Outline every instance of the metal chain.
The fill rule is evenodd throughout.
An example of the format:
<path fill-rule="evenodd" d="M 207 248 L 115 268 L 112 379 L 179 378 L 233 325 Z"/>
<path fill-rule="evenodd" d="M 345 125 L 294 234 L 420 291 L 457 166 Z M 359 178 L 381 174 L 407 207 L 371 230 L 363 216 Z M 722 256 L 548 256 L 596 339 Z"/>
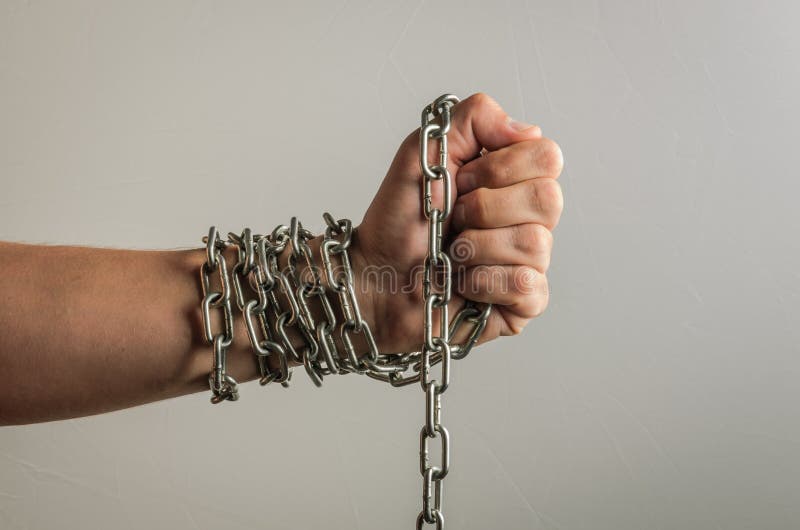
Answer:
<path fill-rule="evenodd" d="M 285 349 L 282 344 L 274 340 L 275 333 L 270 327 L 266 312 L 277 281 L 265 265 L 270 256 L 282 250 L 279 245 L 273 245 L 266 236 L 254 235 L 250 228 L 245 228 L 240 236 L 233 233 L 228 233 L 228 238 L 238 247 L 238 260 L 232 271 L 232 276 L 237 304 L 243 316 L 251 346 L 256 356 L 261 376 L 259 381 L 262 386 L 276 381 L 287 388 L 292 373 L 289 368 Z M 280 369 L 275 372 L 271 371 L 267 361 L 269 355 L 277 355 Z M 249 285 L 250 291 L 256 293 L 256 298 L 245 299 L 244 285 Z"/>
<path fill-rule="evenodd" d="M 370 325 L 363 318 L 355 292 L 354 276 L 348 251 L 352 238 L 353 229 L 351 221 L 347 219 L 336 220 L 326 211 L 323 216 L 327 226 L 321 248 L 322 261 L 328 283 L 338 295 L 344 319 L 339 329 L 341 339 L 344 346 L 346 357 L 339 362 L 340 373 L 356 372 L 365 373 L 372 369 L 381 369 L 377 367 L 373 368 L 379 357 L 378 349 Z M 367 349 L 366 355 L 359 359 L 352 338 L 357 335 L 363 336 Z M 336 277 L 332 256 L 338 256 L 341 273 Z M 341 242 L 334 236 L 342 236 Z"/>
<path fill-rule="evenodd" d="M 207 244 L 208 263 L 201 268 L 204 301 L 202 305 L 204 325 L 209 342 L 214 344 L 214 362 L 208 381 L 213 393 L 212 403 L 238 399 L 236 381 L 225 373 L 226 352 L 233 339 L 233 319 L 230 307 L 231 282 L 235 300 L 245 322 L 249 340 L 258 362 L 262 386 L 276 381 L 287 387 L 292 376 L 289 360 L 302 364 L 313 383 L 321 387 L 323 375 L 366 371 L 372 369 L 372 363 L 378 359 L 378 349 L 369 325 L 363 318 L 355 292 L 354 276 L 347 250 L 351 243 L 352 223 L 347 219 L 336 221 L 327 211 L 324 216 L 327 226 L 321 250 L 326 276 L 332 289 L 338 293 L 344 319 L 339 329 L 347 358 L 341 359 L 333 333 L 338 322 L 308 242 L 314 236 L 294 217 L 289 226 L 279 225 L 268 235 L 255 235 L 250 228 L 245 228 L 241 234 L 229 233 L 227 241 L 220 240 L 216 227 L 210 227 L 209 236 L 203 239 Z M 224 329 L 215 339 L 210 330 L 210 308 L 218 306 L 223 309 Z M 229 245 L 236 246 L 238 259 L 231 272 L 229 281 L 223 251 Z M 360 360 L 351 337 L 362 335 L 367 346 L 367 355 Z M 289 337 L 290 328 L 295 329 L 303 341 L 303 348 L 295 348 Z M 323 317 L 316 321 L 309 304 L 312 298 L 317 298 Z M 210 291 L 211 274 L 218 272 L 221 291 Z M 273 372 L 266 360 L 271 355 L 278 356 L 279 368 Z M 280 269 L 278 256 L 288 248 L 287 266 Z M 337 256 L 343 273 L 338 280 L 333 265 L 333 256 Z M 302 260 L 304 277 L 300 278 L 298 263 Z M 387 372 L 377 365 L 374 370 Z"/>
<path fill-rule="evenodd" d="M 420 432 L 420 470 L 423 480 L 422 508 L 416 520 L 416 528 L 420 530 L 427 524 L 436 525 L 437 530 L 444 529 L 444 516 L 442 510 L 443 481 L 450 470 L 450 434 L 441 422 L 442 396 L 450 384 L 451 359 L 465 357 L 474 345 L 485 326 L 491 308 L 489 304 L 482 312 L 469 302 L 450 324 L 448 312 L 452 293 L 452 261 L 443 246 L 443 224 L 450 214 L 452 198 L 451 177 L 448 168 L 448 133 L 451 127 L 451 108 L 460 101 L 455 95 L 444 94 L 423 109 L 421 119 L 419 160 L 422 172 L 422 210 L 428 221 L 428 251 L 423 263 L 424 269 L 423 291 L 424 303 L 424 337 L 421 354 L 420 384 L 425 394 L 425 422 Z M 450 338 L 465 320 L 474 323 L 466 342 L 454 351 Z M 429 441 L 439 438 L 441 451 L 439 465 L 431 465 L 429 457 Z M 439 140 L 438 164 L 429 165 L 428 144 L 430 140 Z M 441 181 L 441 203 L 434 205 L 432 188 L 435 181 Z M 435 379 L 432 374 L 432 365 L 441 362 L 441 370 Z M 438 330 L 433 329 L 438 316 Z M 440 116 L 440 124 L 432 121 Z"/>
<path fill-rule="evenodd" d="M 212 371 L 209 376 L 209 384 L 212 391 L 211 403 L 218 403 L 224 400 L 236 401 L 239 397 L 237 381 L 226 372 L 226 363 L 227 351 L 233 340 L 233 318 L 230 300 L 230 285 L 227 272 L 226 262 L 223 252 L 226 245 L 219 237 L 216 228 L 212 226 L 209 231 L 208 236 L 203 239 L 206 244 L 207 261 L 200 268 L 201 281 L 203 297 L 201 305 L 205 337 L 208 342 L 213 345 L 213 364 Z M 211 308 L 217 308 L 221 311 L 223 324 L 220 332 L 216 334 L 212 333 L 210 312 Z M 219 278 L 220 291 L 211 291 L 211 276 L 216 272 Z"/>

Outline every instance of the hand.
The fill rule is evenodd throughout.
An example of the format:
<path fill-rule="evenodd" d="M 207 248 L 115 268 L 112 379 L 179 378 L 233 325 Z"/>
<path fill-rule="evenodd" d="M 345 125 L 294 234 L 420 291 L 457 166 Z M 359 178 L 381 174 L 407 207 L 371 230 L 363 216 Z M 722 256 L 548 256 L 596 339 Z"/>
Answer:
<path fill-rule="evenodd" d="M 563 198 L 557 179 L 562 170 L 563 160 L 559 145 L 543 136 L 539 127 L 512 121 L 497 103 L 487 95 L 478 92 L 452 108 L 452 126 L 448 136 L 453 209 L 444 226 L 446 245 L 451 255 L 454 273 L 451 318 L 467 299 L 495 304 L 479 343 L 504 335 L 518 334 L 531 319 L 541 314 L 548 302 L 548 286 L 545 274 L 549 264 L 553 240 L 551 232 L 558 222 L 563 206 Z M 422 174 L 419 161 L 419 132 L 418 128 L 404 140 L 361 224 L 356 229 L 351 253 L 359 296 L 380 350 L 387 353 L 420 349 L 422 340 L 423 316 L 422 276 L 418 272 L 427 252 L 428 227 L 421 206 Z M 441 186 L 434 186 L 433 204 L 441 204 Z M 455 336 L 453 340 L 456 344 L 464 338 Z"/>

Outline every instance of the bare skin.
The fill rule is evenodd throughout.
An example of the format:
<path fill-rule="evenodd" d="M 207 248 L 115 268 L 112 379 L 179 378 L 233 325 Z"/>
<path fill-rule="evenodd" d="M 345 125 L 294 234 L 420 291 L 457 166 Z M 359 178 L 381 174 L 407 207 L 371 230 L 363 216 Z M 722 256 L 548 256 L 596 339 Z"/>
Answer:
<path fill-rule="evenodd" d="M 201 391 L 210 392 L 207 380 L 211 362 L 211 347 L 203 340 L 198 267 L 205 261 L 205 249 L 144 251 L 68 246 L 47 246 L 0 242 L 0 290 L 6 299 L 0 306 L 0 374 L 8 390 L 0 401 L 0 425 L 18 425 L 98 414 Z M 445 224 L 446 240 L 469 250 L 456 261 L 453 306 L 459 309 L 466 299 L 495 304 L 479 343 L 521 332 L 528 322 L 543 312 L 548 302 L 547 272 L 553 244 L 552 232 L 560 217 L 564 202 L 557 180 L 564 162 L 559 147 L 535 126 L 513 122 L 493 99 L 479 92 L 453 107 L 453 122 L 449 138 L 449 167 L 453 180 L 453 213 Z M 421 286 L 413 277 L 427 250 L 427 222 L 421 213 L 418 129 L 403 141 L 362 223 L 356 229 L 350 251 L 362 314 L 370 323 L 381 352 L 418 350 L 421 342 L 422 310 Z M 228 354 L 228 371 L 240 383 L 257 379 L 259 373 L 241 317 L 236 319 L 234 341 Z M 399 285 L 416 285 L 409 293 L 396 293 L 372 284 L 374 277 L 362 273 L 370 267 L 390 267 L 397 275 Z M 310 242 L 318 261 L 321 237 Z M 234 250 L 229 248 L 228 263 L 235 261 Z"/>

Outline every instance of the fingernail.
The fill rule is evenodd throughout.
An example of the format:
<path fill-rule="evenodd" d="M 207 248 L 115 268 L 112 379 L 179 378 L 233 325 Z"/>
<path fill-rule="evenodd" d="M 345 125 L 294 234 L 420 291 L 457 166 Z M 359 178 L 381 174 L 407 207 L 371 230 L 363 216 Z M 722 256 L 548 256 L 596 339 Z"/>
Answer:
<path fill-rule="evenodd" d="M 456 203 L 453 212 L 453 228 L 458 231 L 465 225 L 465 218 L 464 205 L 461 203 Z"/>
<path fill-rule="evenodd" d="M 508 125 L 513 129 L 517 131 L 524 131 L 536 126 L 531 124 L 526 123 L 509 118 Z"/>
<path fill-rule="evenodd" d="M 459 175 L 459 179 L 461 184 L 461 188 L 460 192 L 470 191 L 476 188 L 476 175 L 473 173 L 463 173 Z"/>

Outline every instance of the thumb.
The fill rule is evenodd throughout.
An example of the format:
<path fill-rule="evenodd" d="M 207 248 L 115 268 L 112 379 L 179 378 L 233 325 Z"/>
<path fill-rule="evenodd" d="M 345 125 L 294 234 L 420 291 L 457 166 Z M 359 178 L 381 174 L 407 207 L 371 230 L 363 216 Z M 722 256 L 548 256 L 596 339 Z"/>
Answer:
<path fill-rule="evenodd" d="M 478 156 L 483 148 L 493 151 L 518 142 L 539 138 L 543 135 L 540 127 L 513 120 L 494 99 L 484 93 L 476 93 L 454 105 L 451 109 L 451 127 L 448 136 L 448 147 L 449 155 L 448 168 L 453 176 L 459 167 Z M 384 182 L 384 188 L 390 188 L 393 194 L 408 186 L 419 186 L 421 175 L 419 158 L 420 138 L 420 129 L 418 128 L 405 138 L 395 156 Z M 429 164 L 436 164 L 438 155 L 436 149 L 428 149 Z M 437 116 L 433 121 L 441 125 L 441 117 Z"/>
<path fill-rule="evenodd" d="M 537 126 L 517 121 L 511 118 L 493 98 L 483 93 L 476 93 L 451 108 L 451 128 L 448 140 L 450 157 L 459 167 L 478 156 L 482 148 L 493 151 L 521 141 L 542 137 L 542 130 Z"/>
<path fill-rule="evenodd" d="M 420 129 L 418 128 L 406 137 L 397 151 L 377 194 L 365 214 L 359 236 L 363 245 L 386 256 L 415 260 L 427 251 L 427 241 L 417 233 L 427 229 L 427 222 L 422 213 L 420 198 L 420 189 L 422 178 L 419 156 L 420 142 Z M 514 143 L 541 137 L 542 133 L 538 126 L 525 124 L 512 120 L 495 100 L 483 93 L 476 93 L 451 107 L 451 126 L 448 136 L 448 169 L 453 180 L 459 167 L 478 156 L 483 148 L 493 151 Z M 434 204 L 441 204 L 442 188 L 441 183 L 436 183 L 432 190 Z M 436 164 L 436 149 L 429 149 L 429 163 Z M 452 193 L 451 204 L 455 201 L 457 193 Z M 450 181 L 455 192 L 455 180 Z M 440 123 L 441 117 L 434 119 Z"/>

